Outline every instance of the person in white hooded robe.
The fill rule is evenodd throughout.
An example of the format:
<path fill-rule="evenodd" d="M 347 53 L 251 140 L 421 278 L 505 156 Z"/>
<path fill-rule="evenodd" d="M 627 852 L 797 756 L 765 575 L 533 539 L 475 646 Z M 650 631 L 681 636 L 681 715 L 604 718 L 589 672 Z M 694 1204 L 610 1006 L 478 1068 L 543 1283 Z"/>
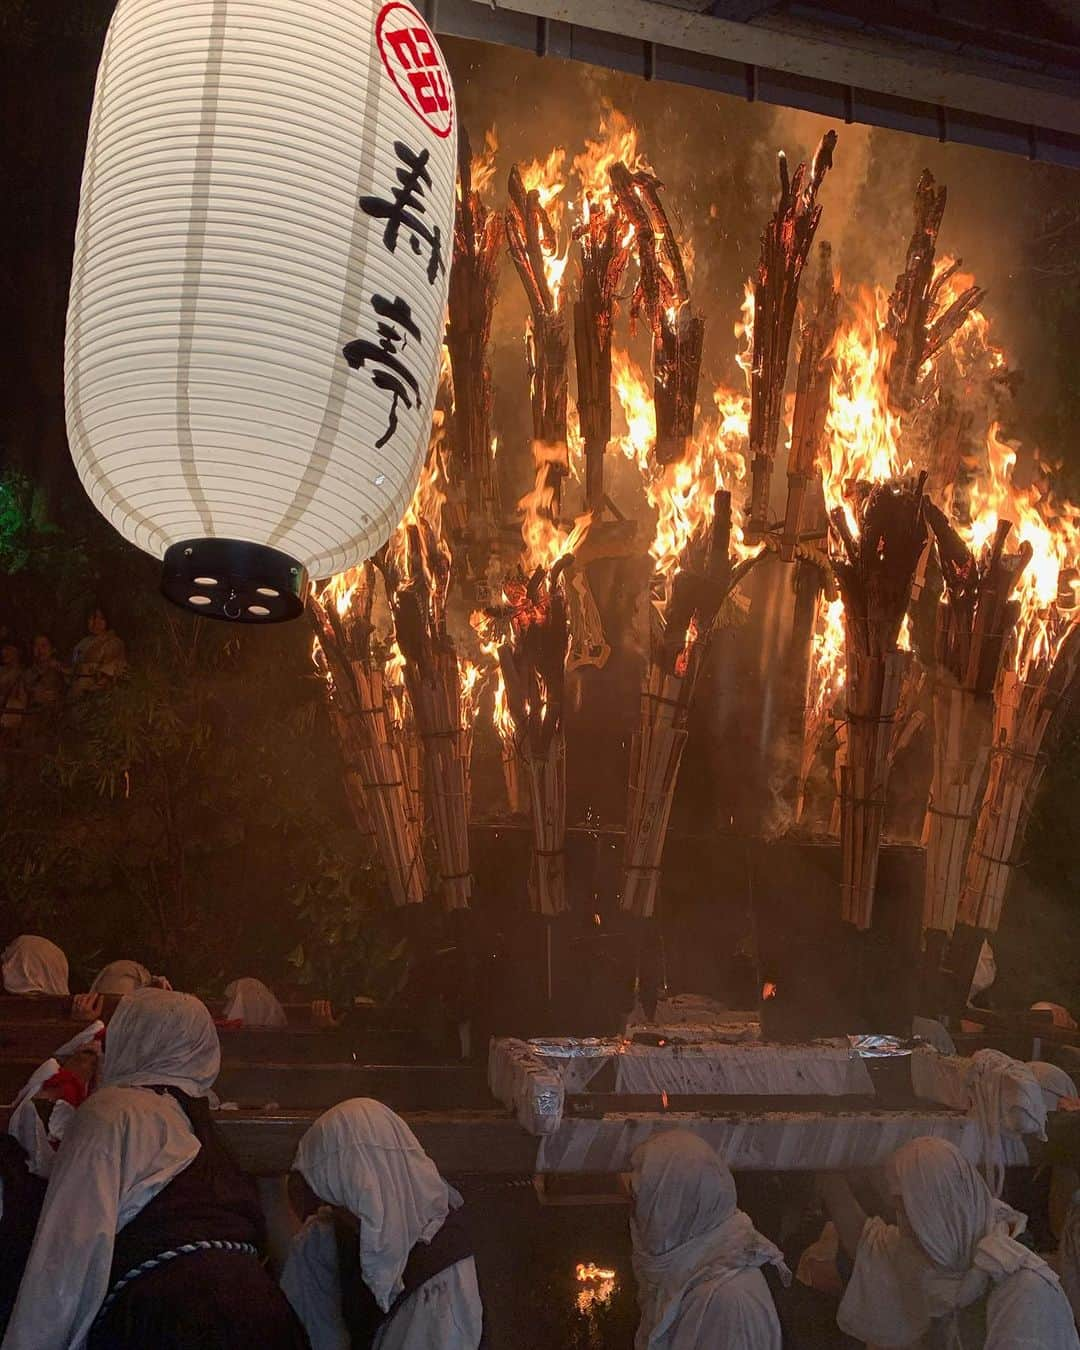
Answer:
<path fill-rule="evenodd" d="M 266 984 L 256 978 L 244 977 L 230 982 L 226 987 L 222 1018 L 226 1021 L 241 1021 L 245 1026 L 278 1028 L 287 1026 L 287 1018 L 282 1005 Z"/>
<path fill-rule="evenodd" d="M 34 935 L 23 934 L 13 940 L 3 952 L 0 962 L 4 992 L 8 994 L 38 996 L 43 995 L 68 996 L 68 960 L 62 950 L 46 938 Z"/>
<path fill-rule="evenodd" d="M 255 1191 L 216 1142 L 206 1100 L 220 1067 L 219 1039 L 207 1008 L 195 997 L 149 987 L 122 999 L 109 1025 L 100 1088 L 75 1112 L 55 1159 L 27 1266 L 2 1346 L 3 1350 L 220 1350 L 307 1350 L 302 1327 L 257 1258 L 262 1221 Z"/>
<path fill-rule="evenodd" d="M 99 971 L 90 988 L 90 993 L 114 996 L 122 996 L 151 985 L 153 978 L 149 970 L 139 963 L 124 958 L 109 963 Z"/>
<path fill-rule="evenodd" d="M 926 1347 L 930 1350 L 1080 1350 L 1070 1309 L 1057 1277 L 1046 1262 L 1016 1239 L 1025 1228 L 1025 1216 L 995 1198 L 977 1170 L 950 1141 L 919 1137 L 900 1148 L 889 1161 L 886 1175 L 897 1212 L 897 1225 L 864 1215 L 841 1176 L 823 1178 L 822 1189 L 847 1251 L 854 1256 L 854 1268 L 836 1319 L 843 1332 L 876 1347 Z"/>
<path fill-rule="evenodd" d="M 781 1322 L 761 1268 L 772 1265 L 785 1285 L 792 1279 L 778 1248 L 755 1229 L 749 1217 L 738 1209 L 735 1181 L 728 1167 L 707 1143 L 686 1130 L 672 1130 L 656 1135 L 634 1150 L 629 1184 L 633 1199 L 631 1226 L 633 1260 L 641 1317 L 635 1340 L 636 1350 L 781 1350 Z"/>
<path fill-rule="evenodd" d="M 301 1139 L 293 1168 L 307 1194 L 303 1210 L 317 1209 L 292 1240 L 280 1282 L 305 1327 L 313 1350 L 475 1350 L 483 1340 L 483 1312 L 473 1254 L 464 1228 L 461 1196 L 445 1182 L 405 1122 L 379 1101 L 357 1098 L 340 1103 L 321 1115 Z"/>

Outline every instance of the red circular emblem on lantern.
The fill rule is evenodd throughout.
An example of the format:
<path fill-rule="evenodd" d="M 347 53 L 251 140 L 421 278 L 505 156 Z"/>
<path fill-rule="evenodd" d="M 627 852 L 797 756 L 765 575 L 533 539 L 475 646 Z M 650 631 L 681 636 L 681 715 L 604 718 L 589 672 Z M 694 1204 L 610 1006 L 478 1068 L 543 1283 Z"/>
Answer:
<path fill-rule="evenodd" d="M 453 122 L 453 102 L 450 76 L 433 34 L 421 16 L 402 0 L 390 0 L 379 12 L 375 28 L 376 39 L 384 66 L 406 103 L 435 135 L 441 138 L 449 137 Z"/>

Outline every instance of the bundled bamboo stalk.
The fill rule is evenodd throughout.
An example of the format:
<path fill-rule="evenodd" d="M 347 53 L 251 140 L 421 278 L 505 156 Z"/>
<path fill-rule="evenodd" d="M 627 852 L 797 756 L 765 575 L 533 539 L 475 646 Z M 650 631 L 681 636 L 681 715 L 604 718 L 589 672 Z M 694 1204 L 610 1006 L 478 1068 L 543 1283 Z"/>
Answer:
<path fill-rule="evenodd" d="M 816 281 L 813 309 L 802 330 L 788 467 L 788 495 L 780 552 L 784 561 L 793 561 L 805 524 L 812 532 L 825 531 L 824 504 L 820 488 L 820 458 L 834 370 L 833 352 L 839 316 L 840 292 L 833 270 L 831 246 L 825 241 L 819 246 L 819 269 Z"/>
<path fill-rule="evenodd" d="M 491 420 L 492 394 L 488 346 L 495 299 L 499 251 L 504 234 L 503 214 L 487 210 L 473 185 L 471 148 L 466 130 L 461 126 L 458 145 L 459 191 L 456 208 L 453 261 L 450 274 L 446 341 L 454 383 L 454 440 L 459 473 L 465 492 L 470 546 L 466 551 L 473 574 L 480 575 L 499 519 L 498 491 L 493 462 Z"/>
<path fill-rule="evenodd" d="M 307 609 L 328 672 L 333 725 L 340 741 L 355 818 L 371 827 L 394 905 L 423 902 L 427 882 L 419 827 L 410 804 L 401 744 L 395 731 L 381 664 L 374 659 L 371 648 L 372 628 L 370 618 L 374 584 L 373 566 L 367 562 L 358 571 L 344 617 L 338 613 L 334 595 L 325 591 L 309 596 Z"/>
<path fill-rule="evenodd" d="M 935 272 L 936 243 L 947 200 L 947 187 L 937 184 L 929 170 L 924 170 L 917 184 L 914 205 L 914 224 L 903 271 L 898 275 L 889 302 L 888 331 L 896 343 L 888 371 L 889 404 L 898 413 L 908 412 L 914 405 L 924 363 L 932 358 L 962 325 L 969 312 L 977 305 L 985 292 L 977 286 L 968 287 L 942 311 L 941 290 L 963 264 L 959 259 Z"/>
<path fill-rule="evenodd" d="M 936 506 L 928 502 L 925 509 L 935 540 L 946 591 L 938 610 L 935 641 L 934 722 L 934 766 L 924 832 L 927 862 L 923 914 L 924 931 L 953 933 L 979 791 L 984 783 L 992 736 L 993 693 L 1020 609 L 1011 596 L 1032 552 L 1026 543 L 1012 556 L 1003 551 L 1012 524 L 1000 521 L 992 547 L 978 560 Z"/>
<path fill-rule="evenodd" d="M 898 641 L 926 536 L 923 489 L 925 472 L 918 479 L 856 485 L 855 515 L 858 534 L 851 529 L 844 507 L 836 507 L 829 517 L 841 548 L 833 563 L 844 607 L 847 710 L 847 752 L 841 775 L 842 917 L 862 930 L 869 927 L 872 914 L 896 714 L 910 654 L 899 649 Z"/>
<path fill-rule="evenodd" d="M 404 678 L 404 659 L 395 643 L 384 665 L 384 686 L 391 718 L 400 747 L 411 815 L 417 826 L 419 834 L 423 839 L 426 814 L 424 800 L 423 771 L 423 749 Z"/>
<path fill-rule="evenodd" d="M 568 329 L 561 285 L 549 280 L 546 262 L 557 254 L 558 236 L 536 189 L 526 190 L 517 165 L 510 169 L 505 227 L 508 249 L 527 296 L 531 313 L 527 350 L 534 443 L 549 465 L 548 476 L 557 509 L 559 503 L 562 479 L 567 471 L 567 384 Z"/>
<path fill-rule="evenodd" d="M 588 527 L 587 520 L 566 540 L 566 551 L 549 567 L 536 567 L 528 577 L 522 570 L 504 582 L 504 603 L 487 611 L 489 620 L 508 629 L 510 635 L 499 645 L 499 659 L 521 772 L 528 795 L 535 842 L 528 889 L 533 910 L 549 919 L 567 910 L 565 882 L 566 754 L 563 714 L 569 631 L 564 576 L 573 558 L 572 550 Z"/>
<path fill-rule="evenodd" d="M 780 196 L 774 213 L 763 232 L 754 289 L 754 316 L 749 445 L 752 478 L 749 513 L 749 531 L 752 537 L 763 537 L 767 530 L 772 469 L 783 418 L 783 401 L 791 336 L 797 307 L 799 283 L 820 220 L 822 208 L 816 202 L 817 193 L 831 164 L 837 136 L 832 130 L 823 137 L 809 166 L 801 162 L 790 179 L 785 154 L 779 154 Z"/>
<path fill-rule="evenodd" d="M 382 561 L 398 644 L 404 658 L 405 685 L 423 749 L 423 774 L 426 800 L 431 816 L 444 904 L 448 910 L 467 908 L 472 890 L 468 829 L 468 767 L 463 755 L 461 692 L 462 688 L 456 647 L 446 628 L 446 604 L 451 562 L 437 535 L 435 523 L 421 516 L 401 527 L 401 547 L 386 549 Z"/>
<path fill-rule="evenodd" d="M 996 692 L 989 773 L 971 844 L 958 905 L 958 918 L 971 927 L 992 932 L 998 928 L 1010 873 L 1019 861 L 1029 813 L 1045 768 L 1049 742 L 1062 723 L 1064 710 L 1075 696 L 1080 665 L 1080 626 L 1073 620 L 1055 653 L 1032 659 L 1026 670 L 1007 667 L 1000 672 Z"/>
<path fill-rule="evenodd" d="M 643 313 L 653 333 L 654 406 L 656 423 L 655 458 L 660 466 L 683 460 L 693 434 L 704 334 L 704 320 L 692 312 L 687 274 L 681 250 L 659 196 L 661 182 L 646 171 L 633 172 L 618 162 L 608 170 L 613 191 L 625 217 L 633 227 L 640 274 L 631 305 L 631 318 Z"/>
<path fill-rule="evenodd" d="M 611 346 L 616 295 L 629 259 L 625 216 L 616 198 L 609 204 L 595 204 L 586 199 L 584 216 L 572 235 L 580 244 L 580 296 L 573 306 L 574 336 L 577 378 L 577 405 L 585 458 L 585 507 L 599 520 L 604 510 L 604 455 L 611 436 Z"/>
<path fill-rule="evenodd" d="M 657 599 L 652 608 L 650 659 L 643 678 L 639 726 L 632 743 L 629 778 L 622 908 L 638 916 L 651 917 L 655 908 L 663 853 L 695 689 L 722 604 L 760 555 L 739 562 L 729 555 L 731 524 L 731 493 L 722 490 L 715 495 L 712 522 L 703 524 L 687 545 L 666 594 Z"/>

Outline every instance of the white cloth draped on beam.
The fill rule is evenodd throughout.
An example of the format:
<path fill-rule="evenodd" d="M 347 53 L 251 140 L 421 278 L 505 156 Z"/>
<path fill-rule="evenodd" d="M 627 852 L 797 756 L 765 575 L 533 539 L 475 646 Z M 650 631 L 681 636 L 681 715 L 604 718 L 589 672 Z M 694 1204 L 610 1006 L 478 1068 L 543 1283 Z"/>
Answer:
<path fill-rule="evenodd" d="M 852 1055 L 847 1043 L 794 1046 L 763 1044 L 735 1045 L 698 1045 L 657 1047 L 626 1044 L 616 1060 L 616 1091 L 622 1093 L 714 1094 L 737 1095 L 874 1095 L 873 1083 L 861 1058 Z"/>
<path fill-rule="evenodd" d="M 607 1115 L 599 1119 L 576 1118 L 564 1120 L 557 1130 L 540 1138 L 537 1163 L 538 1172 L 626 1172 L 633 1149 L 654 1133 L 683 1127 L 708 1142 L 735 1170 L 806 1171 L 880 1167 L 898 1147 L 916 1137 L 932 1135 L 950 1139 L 972 1162 L 982 1160 L 985 1144 L 979 1124 L 971 1118 L 928 1109 L 924 1112 L 910 1111 L 840 1114 L 771 1112 L 767 1115 L 740 1115 L 709 1117 L 673 1111 L 630 1115 Z M 1002 1140 L 1008 1165 L 1026 1165 L 1029 1157 L 1021 1139 L 1010 1135 Z"/>
<path fill-rule="evenodd" d="M 512 1038 L 500 1038 L 491 1040 L 489 1047 L 488 1084 L 493 1096 L 514 1113 L 520 1125 L 530 1134 L 542 1135 L 557 1129 L 562 1119 L 566 1088 L 558 1071 L 547 1066 L 528 1042 Z"/>

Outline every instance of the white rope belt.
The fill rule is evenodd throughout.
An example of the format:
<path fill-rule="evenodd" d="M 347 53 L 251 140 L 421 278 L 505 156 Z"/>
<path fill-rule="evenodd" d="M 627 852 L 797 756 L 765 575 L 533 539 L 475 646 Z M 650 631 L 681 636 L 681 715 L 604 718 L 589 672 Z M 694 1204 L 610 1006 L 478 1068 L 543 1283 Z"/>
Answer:
<path fill-rule="evenodd" d="M 221 1251 L 254 1256 L 258 1256 L 257 1248 L 251 1243 L 226 1240 L 199 1240 L 184 1244 L 176 1249 L 165 1250 L 130 1270 L 116 1282 L 101 1305 L 95 1321 L 100 1321 L 123 1290 L 140 1276 L 174 1260 L 183 1255 L 201 1251 Z"/>

